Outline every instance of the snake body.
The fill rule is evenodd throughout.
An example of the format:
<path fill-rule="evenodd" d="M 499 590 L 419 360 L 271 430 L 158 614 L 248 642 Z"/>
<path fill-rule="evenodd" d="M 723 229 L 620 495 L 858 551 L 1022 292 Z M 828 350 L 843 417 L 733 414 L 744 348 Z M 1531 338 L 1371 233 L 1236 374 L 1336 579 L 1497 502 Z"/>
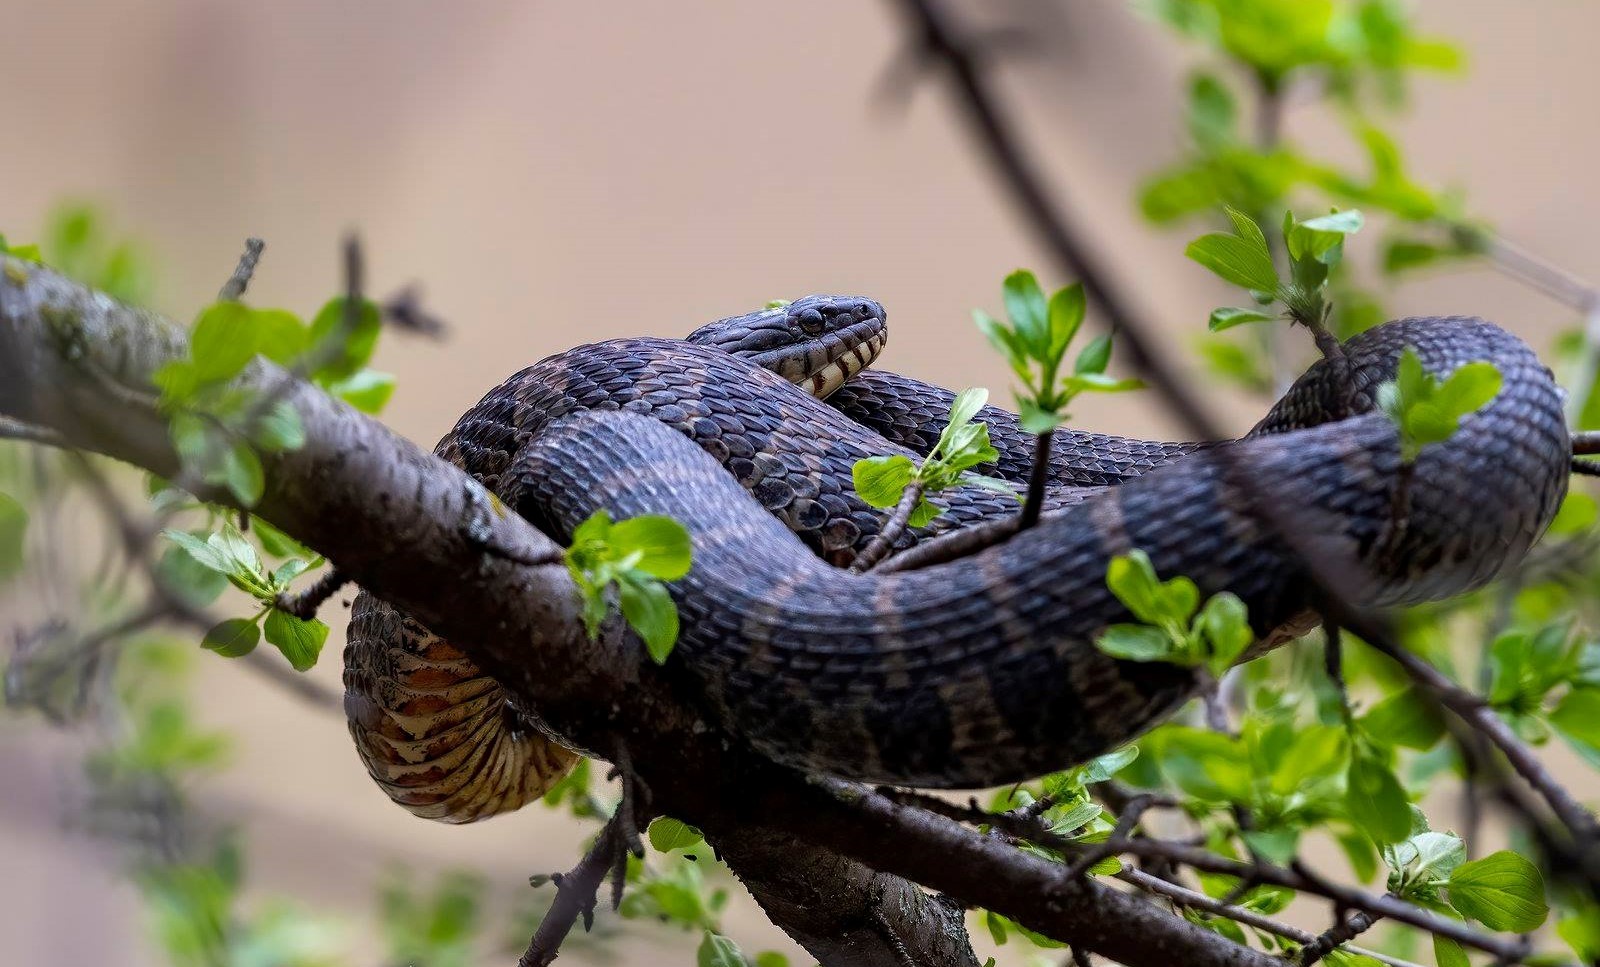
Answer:
<path fill-rule="evenodd" d="M 1366 607 L 1433 599 L 1478 586 L 1524 553 L 1549 522 L 1565 489 L 1569 442 L 1552 376 L 1517 338 L 1478 319 L 1406 319 L 1373 329 L 1347 344 L 1348 376 L 1326 362 L 1314 364 L 1245 440 L 1208 448 L 1065 433 L 1057 444 L 1050 514 L 1035 528 L 968 559 L 904 573 L 852 575 L 836 567 L 873 536 L 882 515 L 861 503 L 850 487 L 850 467 L 860 456 L 926 450 L 944 419 L 945 392 L 892 374 L 828 374 L 822 382 L 844 382 L 829 407 L 761 363 L 759 345 L 720 345 L 715 338 L 614 340 L 551 357 L 505 382 L 464 417 L 438 450 L 560 541 L 591 512 L 671 514 L 691 530 L 695 564 L 672 588 L 684 628 L 672 662 L 696 680 L 709 714 L 771 758 L 800 768 L 873 781 L 944 787 L 994 785 L 1065 767 L 1134 738 L 1193 694 L 1195 676 L 1175 666 L 1111 660 L 1092 644 L 1099 631 L 1130 616 L 1104 585 L 1111 557 L 1142 548 L 1163 577 L 1187 574 L 1205 595 L 1228 589 L 1245 601 L 1261 649 L 1304 629 L 1315 605 L 1310 577 L 1261 512 L 1264 499 L 1288 510 L 1298 532 Z M 446 643 L 364 595 L 347 650 L 347 706 L 362 758 L 393 798 L 422 815 L 459 822 L 506 809 L 540 792 L 572 756 L 509 718 L 502 694 Z M 1392 423 L 1372 410 L 1376 385 L 1389 378 L 1405 345 L 1441 376 L 1475 359 L 1495 362 L 1504 380 L 1495 399 L 1405 469 Z M 947 511 L 908 541 L 1015 510 L 1010 498 L 966 486 L 939 496 Z M 987 413 L 1006 476 L 1025 476 L 1031 444 L 1007 413 Z M 865 302 L 850 312 L 882 317 Z"/>

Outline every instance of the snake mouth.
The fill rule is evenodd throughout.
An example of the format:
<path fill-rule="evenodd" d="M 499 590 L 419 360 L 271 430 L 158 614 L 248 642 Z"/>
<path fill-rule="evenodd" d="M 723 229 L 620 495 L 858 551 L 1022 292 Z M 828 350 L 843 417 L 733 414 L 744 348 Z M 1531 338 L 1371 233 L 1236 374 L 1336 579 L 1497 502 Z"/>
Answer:
<path fill-rule="evenodd" d="M 825 399 L 850 379 L 870 365 L 879 356 L 887 341 L 886 331 L 880 326 L 860 324 L 861 333 L 854 332 L 855 326 L 831 335 L 839 338 L 822 340 L 836 345 L 824 345 L 823 350 L 832 358 L 815 371 L 784 375 L 817 399 Z"/>

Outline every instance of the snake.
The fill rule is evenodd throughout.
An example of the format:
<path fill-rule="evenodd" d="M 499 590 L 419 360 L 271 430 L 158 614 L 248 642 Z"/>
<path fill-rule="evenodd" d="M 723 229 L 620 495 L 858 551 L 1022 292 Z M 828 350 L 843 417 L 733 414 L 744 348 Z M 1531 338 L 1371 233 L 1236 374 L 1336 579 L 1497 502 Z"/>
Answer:
<path fill-rule="evenodd" d="M 1230 591 L 1244 603 L 1255 642 L 1245 660 L 1308 631 L 1318 623 L 1320 574 L 1334 574 L 1350 606 L 1384 608 L 1441 599 L 1479 587 L 1522 558 L 1551 521 L 1567 488 L 1570 441 L 1554 376 L 1520 338 L 1477 317 L 1414 317 L 1381 324 L 1344 342 L 1341 357 L 1314 362 L 1242 439 L 1212 443 L 1162 443 L 1062 429 L 1052 439 L 1044 515 L 1037 525 L 967 557 L 915 569 L 855 574 L 842 567 L 880 532 L 886 516 L 854 493 L 851 466 L 866 456 L 927 454 L 950 412 L 951 391 L 869 367 L 886 343 L 886 313 L 869 298 L 814 296 L 703 326 L 684 339 L 613 339 L 558 353 L 508 378 L 462 417 L 435 450 L 559 542 L 592 513 L 672 515 L 691 534 L 692 568 L 669 586 L 682 626 L 666 671 L 689 677 L 709 718 L 773 762 L 861 782 L 973 789 L 1020 781 L 1080 763 L 1135 739 L 1176 712 L 1200 688 L 1200 675 L 1176 664 L 1115 659 L 1094 644 L 1108 626 L 1134 619 L 1105 579 L 1113 558 L 1142 550 L 1162 579 L 1186 575 L 1204 596 Z M 355 603 L 345 656 L 346 711 L 359 754 L 378 786 L 416 816 L 461 823 L 509 811 L 546 793 L 578 759 L 452 644 L 364 591 Z M 1469 362 L 1490 361 L 1502 377 L 1497 393 L 1447 437 L 1406 458 L 1398 428 L 1377 400 L 1408 349 L 1440 380 Z M 1016 499 L 973 484 L 937 493 L 941 514 L 898 538 L 898 548 L 1016 512 Z M 1023 483 L 1033 468 L 1034 439 L 1007 410 L 986 406 L 979 414 L 1000 457 L 986 473 Z"/>

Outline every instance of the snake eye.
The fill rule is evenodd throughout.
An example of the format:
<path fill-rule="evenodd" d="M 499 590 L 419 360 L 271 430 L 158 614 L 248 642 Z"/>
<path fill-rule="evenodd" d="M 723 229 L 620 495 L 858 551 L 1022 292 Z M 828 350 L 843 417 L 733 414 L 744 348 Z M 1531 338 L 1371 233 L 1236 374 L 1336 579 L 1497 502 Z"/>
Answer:
<path fill-rule="evenodd" d="M 825 327 L 825 322 L 820 312 L 815 309 L 807 309 L 798 315 L 798 323 L 803 333 L 814 336 L 822 333 Z"/>

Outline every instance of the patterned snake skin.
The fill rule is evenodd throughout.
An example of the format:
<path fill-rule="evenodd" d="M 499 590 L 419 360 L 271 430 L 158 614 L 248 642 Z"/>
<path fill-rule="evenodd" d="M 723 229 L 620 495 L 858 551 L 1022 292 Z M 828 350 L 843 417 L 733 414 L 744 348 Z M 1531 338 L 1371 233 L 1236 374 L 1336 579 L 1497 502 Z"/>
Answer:
<path fill-rule="evenodd" d="M 948 392 L 887 373 L 852 374 L 882 345 L 882 310 L 870 301 L 819 298 L 704 328 L 686 340 L 624 339 L 578 348 L 527 368 L 487 395 L 440 444 L 439 454 L 475 476 L 557 540 L 601 506 L 617 517 L 665 512 L 685 523 L 694 539 L 694 568 L 671 588 L 684 622 L 672 662 L 696 680 L 712 715 L 771 758 L 800 768 L 871 781 L 947 787 L 995 785 L 1062 768 L 1137 737 L 1193 694 L 1194 676 L 1174 666 L 1114 661 L 1092 646 L 1101 628 L 1130 618 L 1104 585 L 1109 558 L 1140 547 L 1162 575 L 1188 574 L 1206 595 L 1228 589 L 1246 601 L 1261 650 L 1304 630 L 1315 604 L 1305 570 L 1252 508 L 1267 498 L 1285 508 L 1324 564 L 1346 575 L 1363 607 L 1432 600 L 1478 586 L 1521 557 L 1546 527 L 1565 491 L 1570 445 L 1552 375 L 1520 340 L 1485 322 L 1461 318 L 1410 319 L 1383 325 L 1350 341 L 1348 384 L 1325 362 L 1313 366 L 1244 441 L 1207 447 L 1059 433 L 1047 516 L 1038 527 L 966 560 L 900 573 L 852 575 L 839 568 L 875 534 L 882 515 L 854 497 L 849 468 L 860 456 L 928 450 L 948 412 Z M 422 816 L 460 823 L 511 809 L 540 794 L 570 766 L 574 755 L 521 724 L 498 687 L 447 643 L 364 593 L 356 606 L 346 656 L 347 709 L 358 748 L 372 775 L 395 801 Z M 1403 476 L 1394 427 L 1370 408 L 1405 345 L 1441 376 L 1470 360 L 1492 360 L 1504 376 L 1500 394 L 1445 443 L 1426 448 L 1411 469 L 1403 527 L 1391 524 L 1395 488 Z M 948 511 L 901 544 L 1016 510 L 1009 498 L 969 486 L 939 496 Z M 1008 413 L 984 411 L 1002 458 L 999 475 L 1025 479 L 1032 443 Z M 808 338 L 814 343 L 799 363 L 775 347 Z"/>

